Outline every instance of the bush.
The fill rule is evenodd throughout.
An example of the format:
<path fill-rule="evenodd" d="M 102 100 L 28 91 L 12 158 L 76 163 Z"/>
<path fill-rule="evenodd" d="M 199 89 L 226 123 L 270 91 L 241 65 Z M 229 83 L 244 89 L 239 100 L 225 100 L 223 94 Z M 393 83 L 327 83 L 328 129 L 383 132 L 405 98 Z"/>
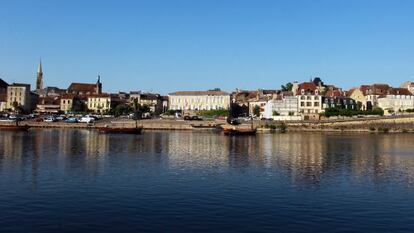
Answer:
<path fill-rule="evenodd" d="M 205 117 L 209 117 L 222 116 L 228 116 L 229 114 L 229 110 L 221 109 L 217 109 L 219 110 L 201 110 L 197 112 L 197 115 Z"/>
<path fill-rule="evenodd" d="M 347 109 L 335 107 L 333 108 L 326 108 L 324 113 L 319 114 L 326 117 L 337 116 L 345 116 L 349 117 L 357 115 L 378 115 L 382 116 L 384 115 L 384 111 L 380 108 L 375 108 L 371 110 L 363 111 L 361 110 Z"/>
<path fill-rule="evenodd" d="M 377 130 L 380 132 L 384 133 L 388 133 L 389 132 L 389 128 L 385 127 L 381 127 Z"/>

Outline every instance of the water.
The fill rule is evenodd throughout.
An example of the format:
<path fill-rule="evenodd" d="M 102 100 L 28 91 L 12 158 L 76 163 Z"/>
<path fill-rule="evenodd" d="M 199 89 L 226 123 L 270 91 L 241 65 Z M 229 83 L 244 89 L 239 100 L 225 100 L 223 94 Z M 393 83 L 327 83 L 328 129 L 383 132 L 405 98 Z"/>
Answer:
<path fill-rule="evenodd" d="M 414 232 L 414 134 L 351 134 L 313 133 L 261 134 L 245 137 L 226 137 L 216 133 L 200 132 L 146 132 L 141 135 L 104 135 L 84 130 L 33 130 L 27 133 L 19 132 L 0 132 L 0 232 Z"/>

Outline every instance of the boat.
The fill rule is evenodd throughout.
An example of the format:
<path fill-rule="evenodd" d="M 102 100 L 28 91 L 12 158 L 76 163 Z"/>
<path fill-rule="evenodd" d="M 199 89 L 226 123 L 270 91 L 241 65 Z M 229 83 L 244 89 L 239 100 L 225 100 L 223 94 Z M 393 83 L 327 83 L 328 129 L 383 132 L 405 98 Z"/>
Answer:
<path fill-rule="evenodd" d="M 0 126 L 0 130 L 17 131 L 27 131 L 30 127 L 31 126 L 25 125 L 9 124 L 1 124 Z"/>
<path fill-rule="evenodd" d="M 122 125 L 118 122 L 119 123 L 113 122 L 110 123 L 112 124 L 106 125 L 103 127 L 99 127 L 95 128 L 101 133 L 118 134 L 139 134 L 141 133 L 143 128 L 142 126 L 138 126 L 137 121 L 135 121 L 135 127 L 126 127 Z"/>
<path fill-rule="evenodd" d="M 222 126 L 223 130 L 223 134 L 231 136 L 236 135 L 255 135 L 257 131 L 257 129 L 253 127 L 249 126 L 239 125 L 236 126 L 232 125 L 226 125 Z"/>
<path fill-rule="evenodd" d="M 101 133 L 118 134 L 140 134 L 142 131 L 142 127 L 128 128 L 114 127 L 110 127 L 106 126 L 108 127 L 97 127 L 97 130 Z"/>

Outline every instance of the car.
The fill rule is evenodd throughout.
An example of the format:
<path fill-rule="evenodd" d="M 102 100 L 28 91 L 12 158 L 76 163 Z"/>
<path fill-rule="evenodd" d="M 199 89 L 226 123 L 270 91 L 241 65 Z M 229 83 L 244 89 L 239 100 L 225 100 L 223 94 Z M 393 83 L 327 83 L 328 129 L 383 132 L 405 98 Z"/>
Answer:
<path fill-rule="evenodd" d="M 88 115 L 87 115 L 83 117 L 79 120 L 79 122 L 86 123 L 93 123 L 95 120 L 96 119 Z"/>
<path fill-rule="evenodd" d="M 65 120 L 66 118 L 66 116 L 62 115 L 58 116 L 55 118 L 58 120 Z"/>
<path fill-rule="evenodd" d="M 75 117 L 70 117 L 66 119 L 65 122 L 70 123 L 77 123 L 78 121 L 79 120 Z"/>
<path fill-rule="evenodd" d="M 57 119 L 53 117 L 49 117 L 45 119 L 44 118 L 44 122 L 50 122 L 48 123 L 52 122 L 56 122 L 57 120 Z"/>

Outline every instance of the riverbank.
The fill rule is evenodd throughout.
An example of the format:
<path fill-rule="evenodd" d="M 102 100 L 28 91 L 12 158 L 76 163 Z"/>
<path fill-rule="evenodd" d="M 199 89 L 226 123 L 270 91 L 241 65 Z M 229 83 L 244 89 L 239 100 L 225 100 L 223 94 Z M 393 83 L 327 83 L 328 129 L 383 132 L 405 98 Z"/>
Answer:
<path fill-rule="evenodd" d="M 297 131 L 309 131 L 358 132 L 404 132 L 402 133 L 414 132 L 414 114 L 409 116 L 387 117 L 365 118 L 342 119 L 313 121 L 287 121 L 283 122 L 277 121 L 263 121 L 257 120 L 253 121 L 253 126 L 258 132 Z M 223 120 L 187 121 L 182 120 L 152 119 L 141 120 L 136 123 L 134 120 L 126 119 L 106 118 L 92 124 L 82 123 L 50 122 L 38 122 L 31 120 L 21 121 L 18 125 L 26 125 L 32 128 L 65 128 L 94 129 L 115 123 L 117 127 L 126 128 L 142 127 L 145 130 L 222 130 L 221 126 L 227 123 Z M 2 121 L 0 124 L 8 124 Z"/>

